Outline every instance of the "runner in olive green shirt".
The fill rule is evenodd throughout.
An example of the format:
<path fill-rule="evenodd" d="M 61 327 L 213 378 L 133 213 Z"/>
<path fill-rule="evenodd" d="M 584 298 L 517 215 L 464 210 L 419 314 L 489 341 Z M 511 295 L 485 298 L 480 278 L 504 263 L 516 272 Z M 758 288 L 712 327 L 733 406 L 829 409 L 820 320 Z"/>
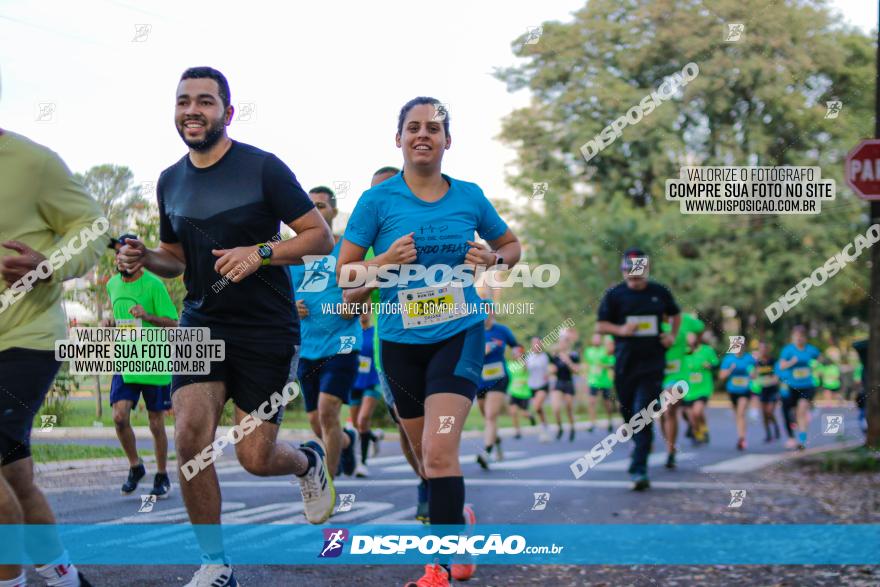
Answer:
<path fill-rule="evenodd" d="M 61 305 L 62 285 L 65 280 L 86 275 L 110 240 L 106 234 L 109 224 L 94 199 L 87 195 L 56 153 L 16 133 L 0 130 L 0 265 L 0 380 L 3 390 L 0 394 L 0 463 L 7 483 L 0 483 L 0 502 L 6 505 L 0 515 L 0 524 L 37 524 L 41 535 L 38 542 L 53 553 L 53 560 L 37 560 L 37 571 L 44 580 L 60 587 L 89 587 L 88 583 L 73 565 L 56 532 L 54 515 L 44 496 L 34 482 L 30 443 L 33 421 L 60 367 L 55 358 L 55 341 L 66 339 L 67 318 Z M 25 575 L 20 565 L 0 564 L 0 580 L 24 585 Z M 26 549 L 35 541 L 15 541 L 14 547 L 24 543 Z"/>

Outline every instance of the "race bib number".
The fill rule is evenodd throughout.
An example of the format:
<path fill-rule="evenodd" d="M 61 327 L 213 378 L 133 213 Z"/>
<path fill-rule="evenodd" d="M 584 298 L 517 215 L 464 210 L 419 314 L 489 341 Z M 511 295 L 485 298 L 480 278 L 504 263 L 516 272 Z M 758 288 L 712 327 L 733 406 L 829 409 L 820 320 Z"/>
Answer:
<path fill-rule="evenodd" d="M 666 366 L 666 373 L 668 374 L 672 373 L 676 373 L 680 370 L 681 360 L 675 360 L 667 363 Z"/>
<path fill-rule="evenodd" d="M 792 370 L 792 375 L 794 379 L 805 379 L 810 378 L 812 373 L 810 367 L 801 367 Z"/>
<path fill-rule="evenodd" d="M 736 376 L 731 379 L 732 386 L 739 388 L 747 387 L 749 384 L 749 378 L 744 376 Z"/>
<path fill-rule="evenodd" d="M 636 323 L 637 327 L 632 336 L 654 336 L 658 335 L 658 321 L 656 315 L 652 315 L 648 316 L 628 316 L 626 320 L 627 324 L 632 323 Z"/>
<path fill-rule="evenodd" d="M 691 373 L 689 376 L 689 382 L 693 384 L 697 384 L 702 383 L 703 379 L 703 374 L 699 372 L 694 372 L 696 373 Z"/>
<path fill-rule="evenodd" d="M 358 372 L 361 373 L 369 373 L 372 361 L 370 357 L 361 356 L 360 358 Z"/>
<path fill-rule="evenodd" d="M 494 362 L 484 365 L 482 373 L 482 378 L 485 380 L 496 380 L 502 378 L 504 375 L 504 368 L 502 362 Z"/>
<path fill-rule="evenodd" d="M 765 375 L 758 378 L 759 384 L 763 387 L 769 387 L 774 386 L 778 384 L 778 379 L 776 375 Z"/>
<path fill-rule="evenodd" d="M 135 318 L 129 319 L 120 319 L 115 321 L 117 328 L 133 329 L 142 327 L 142 323 L 141 319 Z"/>
<path fill-rule="evenodd" d="M 403 327 L 406 329 L 443 323 L 462 318 L 467 314 L 455 312 L 458 308 L 464 308 L 464 292 L 463 288 L 450 285 L 410 289 L 398 292 L 398 297 L 402 310 Z"/>

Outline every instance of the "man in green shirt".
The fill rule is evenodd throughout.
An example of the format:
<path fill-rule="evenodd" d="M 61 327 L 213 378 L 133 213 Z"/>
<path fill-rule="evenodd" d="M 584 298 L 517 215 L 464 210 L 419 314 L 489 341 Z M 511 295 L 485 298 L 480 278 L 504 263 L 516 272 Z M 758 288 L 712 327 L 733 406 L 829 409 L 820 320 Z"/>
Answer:
<path fill-rule="evenodd" d="M 105 234 L 109 226 L 97 203 L 86 194 L 57 154 L 21 135 L 0 129 L 0 236 L 0 356 L 0 479 L 0 525 L 36 524 L 26 540 L 14 541 L 13 546 L 23 545 L 38 561 L 37 572 L 53 587 L 73 587 L 90 585 L 73 565 L 57 534 L 54 515 L 44 495 L 34 483 L 30 441 L 32 423 L 60 366 L 54 354 L 55 341 L 66 338 L 67 320 L 61 305 L 62 285 L 65 280 L 85 275 L 98 259 L 108 240 Z M 26 575 L 18 564 L 0 564 L 0 581 L 24 585 Z"/>
<path fill-rule="evenodd" d="M 128 476 L 121 490 L 125 496 L 133 493 L 146 472 L 143 462 L 138 456 L 135 436 L 130 424 L 130 412 L 135 409 L 142 394 L 148 413 L 150 431 L 154 440 L 157 469 L 151 494 L 165 499 L 172 488 L 166 471 L 167 453 L 167 437 L 165 431 L 164 411 L 171 409 L 170 374 L 137 374 L 123 373 L 112 376 L 110 398 L 116 432 L 130 465 Z M 111 302 L 113 318 L 107 325 L 116 327 L 171 328 L 178 326 L 178 312 L 162 281 L 152 273 L 142 268 L 132 274 L 118 266 L 118 273 L 107 282 L 107 291 Z M 118 252 L 127 239 L 136 240 L 137 236 L 125 233 L 109 245 Z"/>
<path fill-rule="evenodd" d="M 663 390 L 670 389 L 677 381 L 686 380 L 688 374 L 683 371 L 683 361 L 687 353 L 687 333 L 701 334 L 705 329 L 705 323 L 692 313 L 682 312 L 681 324 L 677 335 L 673 343 L 666 351 L 666 368 L 664 374 Z M 670 403 L 661 418 L 668 453 L 666 467 L 671 469 L 675 467 L 676 444 L 678 432 L 678 406 L 674 403 Z M 671 328 L 668 323 L 664 323 L 662 327 L 663 332 L 669 332 Z"/>
<path fill-rule="evenodd" d="M 592 345 L 583 352 L 583 362 L 587 367 L 587 382 L 589 387 L 588 406 L 590 421 L 588 432 L 592 432 L 596 423 L 597 415 L 596 407 L 598 393 L 602 394 L 605 409 L 608 421 L 608 432 L 612 432 L 612 415 L 614 411 L 614 402 L 611 391 L 613 384 L 612 372 L 614 367 L 614 345 L 612 337 L 603 343 L 601 334 L 595 333 L 592 338 Z"/>

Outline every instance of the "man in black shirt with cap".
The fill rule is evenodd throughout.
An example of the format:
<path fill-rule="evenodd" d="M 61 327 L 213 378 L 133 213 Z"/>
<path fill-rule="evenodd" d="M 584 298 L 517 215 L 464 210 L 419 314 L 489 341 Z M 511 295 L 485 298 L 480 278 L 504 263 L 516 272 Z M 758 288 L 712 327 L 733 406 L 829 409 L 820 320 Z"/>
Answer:
<path fill-rule="evenodd" d="M 664 285 L 648 280 L 649 261 L 647 255 L 640 248 L 629 248 L 624 253 L 621 267 L 624 281 L 608 289 L 599 305 L 597 329 L 599 333 L 615 335 L 615 385 L 624 421 L 629 423 L 635 414 L 659 398 L 662 388 L 665 364 L 665 351 L 676 338 L 681 320 L 680 310 L 671 293 Z M 645 427 L 633 435 L 634 444 L 629 471 L 632 477 L 635 490 L 640 491 L 649 488 L 647 465 L 653 439 L 653 430 L 650 420 Z M 661 324 L 669 319 L 672 333 L 662 333 Z"/>

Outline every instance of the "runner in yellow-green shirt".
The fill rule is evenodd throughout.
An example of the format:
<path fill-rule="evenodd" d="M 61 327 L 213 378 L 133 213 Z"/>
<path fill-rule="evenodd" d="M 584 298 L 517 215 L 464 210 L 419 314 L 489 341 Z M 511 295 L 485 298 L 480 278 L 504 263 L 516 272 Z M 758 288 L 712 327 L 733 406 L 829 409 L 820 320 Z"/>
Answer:
<path fill-rule="evenodd" d="M 528 384 L 528 372 L 523 363 L 517 355 L 521 356 L 522 352 L 517 349 L 512 352 L 517 360 L 507 360 L 506 363 L 509 375 L 508 393 L 510 397 L 510 402 L 508 408 L 515 431 L 514 439 L 521 439 L 521 432 L 519 420 L 520 414 L 528 417 L 532 426 L 536 424 L 535 416 L 530 413 L 529 403 L 532 396 L 532 392 Z"/>
<path fill-rule="evenodd" d="M 719 357 L 713 348 L 709 345 L 701 342 L 702 337 L 693 332 L 688 332 L 687 337 L 688 347 L 690 351 L 683 359 L 683 374 L 688 382 L 689 386 L 688 392 L 683 399 L 683 403 L 686 415 L 691 425 L 693 440 L 695 444 L 708 443 L 709 439 L 708 428 L 705 416 L 705 407 L 713 392 L 714 388 L 712 369 L 719 365 Z"/>
<path fill-rule="evenodd" d="M 688 350 L 687 339 L 687 334 L 692 332 L 699 334 L 705 330 L 705 323 L 692 313 L 682 312 L 680 326 L 676 337 L 673 343 L 666 351 L 666 368 L 664 374 L 663 389 L 668 391 L 676 382 L 687 378 L 682 365 Z M 670 469 L 675 468 L 676 444 L 678 433 L 678 403 L 669 403 L 666 410 L 661 416 L 661 421 L 667 448 L 667 456 L 666 467 Z M 671 326 L 665 321 L 660 329 L 664 332 L 671 332 Z"/>
<path fill-rule="evenodd" d="M 597 417 L 597 396 L 601 393 L 607 418 L 607 431 L 612 432 L 612 416 L 615 410 L 615 404 L 612 393 L 613 381 L 613 370 L 615 362 L 613 338 L 608 337 L 604 342 L 600 333 L 592 336 L 592 345 L 584 351 L 582 361 L 587 367 L 587 382 L 589 387 L 588 406 L 590 420 L 588 432 L 593 432 Z"/>

